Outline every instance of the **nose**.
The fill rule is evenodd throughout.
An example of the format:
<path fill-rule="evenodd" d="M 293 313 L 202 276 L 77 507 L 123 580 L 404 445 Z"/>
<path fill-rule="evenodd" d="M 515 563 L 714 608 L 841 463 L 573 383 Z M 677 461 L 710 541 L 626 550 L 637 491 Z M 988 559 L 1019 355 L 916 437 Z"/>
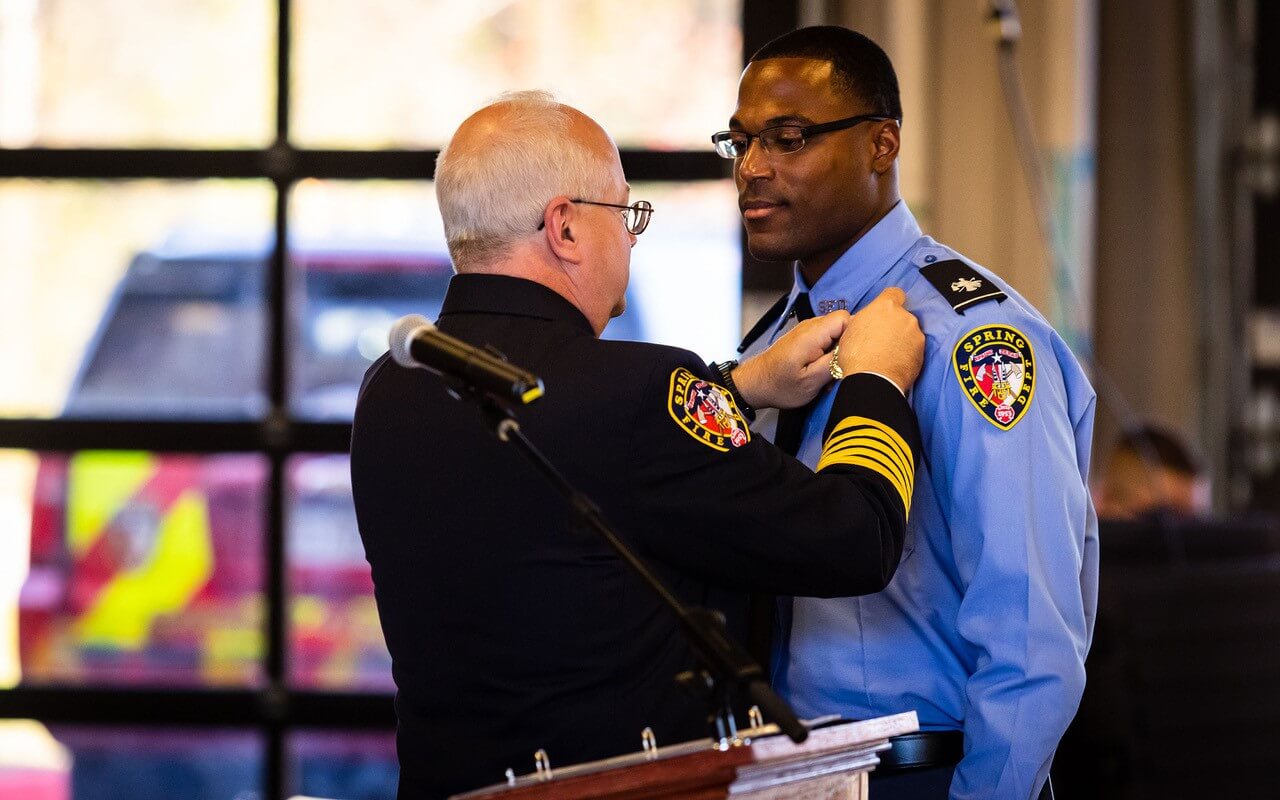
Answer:
<path fill-rule="evenodd" d="M 772 173 L 772 164 L 763 146 L 758 138 L 754 138 L 749 141 L 746 153 L 737 160 L 735 169 L 739 179 L 745 182 L 764 177 L 769 177 Z"/>

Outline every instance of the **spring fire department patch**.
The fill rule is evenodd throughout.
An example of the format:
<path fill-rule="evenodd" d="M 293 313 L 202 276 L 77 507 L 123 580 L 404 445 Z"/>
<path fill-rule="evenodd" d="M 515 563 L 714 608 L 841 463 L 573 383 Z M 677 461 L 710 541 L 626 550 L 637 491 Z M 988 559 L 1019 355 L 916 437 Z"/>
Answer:
<path fill-rule="evenodd" d="M 671 374 L 668 411 L 679 426 L 700 442 L 716 450 L 724 452 L 745 445 L 750 439 L 749 429 L 730 392 L 718 385 L 700 378 L 684 368 L 678 368 Z"/>
<path fill-rule="evenodd" d="M 1003 325 L 988 325 L 969 331 L 954 348 L 953 361 L 957 377 L 969 400 L 980 413 L 1000 429 L 1009 430 L 1020 420 L 1030 406 L 1034 392 L 1035 370 L 1033 351 L 1029 339 L 1017 329 Z"/>

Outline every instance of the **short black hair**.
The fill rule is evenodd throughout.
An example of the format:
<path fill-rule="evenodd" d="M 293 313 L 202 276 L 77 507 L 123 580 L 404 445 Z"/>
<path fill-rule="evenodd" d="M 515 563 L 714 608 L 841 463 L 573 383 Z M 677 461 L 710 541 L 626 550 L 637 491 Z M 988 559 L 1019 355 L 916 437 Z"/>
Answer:
<path fill-rule="evenodd" d="M 840 26 L 811 26 L 798 29 L 778 37 L 761 47 L 751 58 L 752 62 L 776 58 L 794 57 L 830 61 L 834 65 L 837 87 L 854 98 L 870 104 L 874 112 L 902 120 L 902 110 L 896 73 L 888 56 L 875 42 L 861 33 Z"/>
<path fill-rule="evenodd" d="M 1116 452 L 1131 452 L 1144 461 L 1153 461 L 1161 467 L 1189 477 L 1197 477 L 1203 470 L 1202 465 L 1191 449 L 1173 432 L 1152 424 L 1143 424 L 1127 428 L 1121 432 L 1115 448 Z"/>

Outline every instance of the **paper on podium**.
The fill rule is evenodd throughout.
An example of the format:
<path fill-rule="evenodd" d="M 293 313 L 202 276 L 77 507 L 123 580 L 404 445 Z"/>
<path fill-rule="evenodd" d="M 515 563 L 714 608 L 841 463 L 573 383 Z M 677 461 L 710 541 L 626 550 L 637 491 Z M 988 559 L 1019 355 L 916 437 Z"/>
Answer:
<path fill-rule="evenodd" d="M 675 744 L 595 762 L 580 764 L 511 779 L 507 782 L 455 796 L 459 800 L 508 800 L 572 800 L 692 796 L 732 798 L 736 800 L 782 800 L 819 799 L 860 800 L 866 796 L 866 775 L 878 762 L 877 753 L 889 748 L 889 738 L 919 730 L 915 711 L 812 730 L 804 743 L 796 744 L 776 733 L 773 725 L 741 731 L 742 744 L 721 749 L 710 739 Z"/>

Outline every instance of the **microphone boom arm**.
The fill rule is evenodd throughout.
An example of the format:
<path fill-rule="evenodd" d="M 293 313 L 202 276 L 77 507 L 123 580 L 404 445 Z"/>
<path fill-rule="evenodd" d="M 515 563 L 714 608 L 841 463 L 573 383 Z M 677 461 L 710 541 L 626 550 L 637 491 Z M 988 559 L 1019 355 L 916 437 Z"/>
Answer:
<path fill-rule="evenodd" d="M 718 611 L 685 605 L 670 591 L 637 553 L 609 526 L 597 505 L 575 487 L 523 433 L 511 409 L 491 395 L 474 389 L 459 395 L 478 403 L 500 441 L 510 444 L 533 464 L 566 499 L 583 526 L 601 536 L 647 586 L 677 617 L 681 630 L 701 664 L 713 737 L 724 747 L 737 742 L 736 725 L 729 700 L 735 692 L 748 698 L 771 716 L 777 727 L 795 743 L 804 742 L 809 731 L 786 702 L 772 690 L 761 668 L 744 649 L 728 635 L 723 615 Z"/>

